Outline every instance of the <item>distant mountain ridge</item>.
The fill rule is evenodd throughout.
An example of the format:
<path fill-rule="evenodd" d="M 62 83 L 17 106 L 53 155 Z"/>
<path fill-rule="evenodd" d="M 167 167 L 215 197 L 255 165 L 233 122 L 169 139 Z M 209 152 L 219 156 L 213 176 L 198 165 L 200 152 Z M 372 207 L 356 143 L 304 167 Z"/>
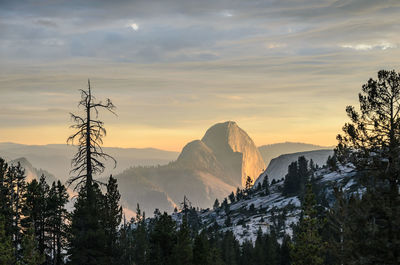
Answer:
<path fill-rule="evenodd" d="M 284 154 L 289 154 L 301 152 L 312 151 L 326 149 L 332 149 L 335 147 L 331 146 L 323 146 L 311 144 L 296 142 L 284 142 L 282 143 L 278 143 L 266 145 L 259 146 L 258 148 L 263 158 L 266 165 L 268 166 L 270 162 L 272 159 Z"/>
<path fill-rule="evenodd" d="M 31 163 L 37 167 L 45 169 L 53 174 L 64 183 L 69 177 L 69 173 L 71 169 L 71 160 L 78 147 L 64 144 L 34 145 L 28 145 L 12 143 L 0 143 L 0 156 L 9 160 L 17 159 L 23 157 L 27 159 Z M 146 166 L 162 164 L 165 164 L 176 159 L 179 153 L 152 148 L 127 148 L 103 147 L 104 151 L 114 157 L 117 161 L 117 167 L 114 169 L 112 161 L 106 161 L 106 169 L 102 176 L 108 176 L 111 174 L 117 174 L 130 167 L 139 165 Z"/>
<path fill-rule="evenodd" d="M 268 175 L 270 182 L 272 179 L 279 180 L 284 178 L 288 171 L 288 166 L 293 162 L 298 160 L 298 157 L 303 156 L 308 160 L 312 159 L 314 163 L 320 166 L 325 165 L 328 157 L 333 155 L 334 152 L 333 149 L 325 149 L 321 150 L 317 150 L 305 152 L 300 152 L 289 154 L 280 155 L 279 157 L 272 159 L 264 173 L 259 176 L 255 183 L 255 184 L 262 183 L 263 179 L 264 179 L 265 175 Z"/>

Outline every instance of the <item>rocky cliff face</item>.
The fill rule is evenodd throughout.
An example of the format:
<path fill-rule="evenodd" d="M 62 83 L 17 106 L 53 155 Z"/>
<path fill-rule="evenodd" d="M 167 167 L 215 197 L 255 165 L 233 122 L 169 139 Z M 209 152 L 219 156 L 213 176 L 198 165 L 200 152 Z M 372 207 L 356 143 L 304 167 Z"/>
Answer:
<path fill-rule="evenodd" d="M 216 124 L 208 129 L 202 140 L 213 152 L 218 160 L 224 166 L 226 173 L 230 175 L 232 184 L 243 187 L 245 184 L 247 176 L 250 176 L 254 181 L 265 168 L 265 165 L 262 157 L 258 149 L 252 140 L 245 131 L 240 128 L 236 123 L 232 121 Z"/>

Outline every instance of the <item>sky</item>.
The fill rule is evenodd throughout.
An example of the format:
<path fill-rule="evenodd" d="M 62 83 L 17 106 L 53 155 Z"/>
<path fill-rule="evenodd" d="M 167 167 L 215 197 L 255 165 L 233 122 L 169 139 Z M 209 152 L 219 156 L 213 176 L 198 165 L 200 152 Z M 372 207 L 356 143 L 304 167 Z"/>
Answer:
<path fill-rule="evenodd" d="M 335 138 L 347 120 L 345 106 L 356 105 L 361 87 L 381 69 L 399 70 L 400 46 L 400 0 L 267 0 L 260 1 L 242 0 L 157 0 L 153 1 L 121 0 L 22 0 L 16 1 L 0 0 L 0 142 L 14 142 L 28 144 L 64 143 L 71 133 L 69 112 L 78 113 L 79 89 L 85 89 L 89 77 L 95 95 L 99 100 L 110 98 L 117 107 L 117 116 L 107 113 L 100 113 L 108 132 L 104 142 L 105 146 L 134 147 L 151 147 L 179 151 L 189 141 L 200 138 L 213 123 L 233 120 L 252 137 L 257 145 L 288 141 L 304 142 L 329 146 L 337 144 Z"/>

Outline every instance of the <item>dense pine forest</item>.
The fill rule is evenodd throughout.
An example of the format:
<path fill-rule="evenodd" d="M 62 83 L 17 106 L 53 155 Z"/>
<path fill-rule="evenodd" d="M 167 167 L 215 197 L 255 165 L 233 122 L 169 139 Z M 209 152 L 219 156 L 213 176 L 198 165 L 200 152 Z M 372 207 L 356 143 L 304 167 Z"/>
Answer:
<path fill-rule="evenodd" d="M 102 151 L 102 140 L 106 133 L 103 122 L 98 118 L 103 109 L 115 114 L 115 107 L 110 100 L 98 101 L 93 97 L 90 82 L 87 89 L 81 90 L 80 114 L 72 114 L 74 134 L 67 141 L 78 146 L 76 154 L 72 159 L 71 177 L 66 186 L 59 182 L 48 183 L 44 175 L 38 180 L 27 181 L 24 169 L 20 164 L 8 164 L 4 159 L 0 159 L 0 264 L 53 264 L 90 265 L 101 264 L 142 265 L 175 264 L 192 265 L 250 265 L 369 264 L 400 264 L 400 200 L 399 196 L 400 170 L 400 74 L 393 71 L 380 70 L 377 79 L 369 79 L 359 94 L 359 110 L 351 106 L 345 108 L 350 121 L 343 126 L 343 133 L 337 136 L 338 143 L 334 156 L 328 158 L 326 168 L 332 171 L 339 170 L 341 165 L 353 166 L 359 173 L 362 193 L 346 193 L 341 186 L 335 186 L 335 202 L 331 205 L 316 196 L 318 187 L 313 173 L 319 167 L 302 157 L 290 165 L 281 191 L 284 196 L 297 195 L 301 202 L 301 211 L 298 223 L 292 227 L 293 234 L 286 234 L 270 224 L 267 234 L 260 229 L 254 242 L 250 241 L 240 242 L 231 231 L 225 230 L 217 223 L 205 226 L 198 218 L 199 211 L 190 205 L 185 197 L 176 212 L 180 212 L 178 221 L 172 215 L 155 209 L 153 216 L 149 217 L 137 206 L 135 218 L 125 220 L 121 206 L 117 180 L 110 175 L 107 183 L 98 182 L 94 177 L 102 175 L 105 159 L 115 160 Z M 263 183 L 254 187 L 249 179 L 243 189 L 229 195 L 221 204 L 216 200 L 213 208 L 228 209 L 229 204 L 240 200 L 256 191 L 269 194 L 271 185 L 266 176 Z M 78 194 L 70 199 L 66 187 L 74 188 Z M 74 203 L 73 211 L 68 212 L 66 206 L 70 200 Z M 228 218 L 224 226 L 231 226 Z"/>

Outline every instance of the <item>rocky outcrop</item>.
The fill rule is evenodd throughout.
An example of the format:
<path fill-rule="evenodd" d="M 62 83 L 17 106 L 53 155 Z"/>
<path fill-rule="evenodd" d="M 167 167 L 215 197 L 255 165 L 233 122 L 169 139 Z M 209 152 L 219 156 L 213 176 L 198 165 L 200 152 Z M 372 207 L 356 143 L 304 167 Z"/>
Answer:
<path fill-rule="evenodd" d="M 247 176 L 250 176 L 254 181 L 265 168 L 265 165 L 262 157 L 258 149 L 252 140 L 245 131 L 240 128 L 235 122 L 231 121 L 216 124 L 208 129 L 202 140 L 213 152 L 220 163 L 224 166 L 225 172 L 231 176 L 230 183 L 243 187 L 245 184 Z"/>

